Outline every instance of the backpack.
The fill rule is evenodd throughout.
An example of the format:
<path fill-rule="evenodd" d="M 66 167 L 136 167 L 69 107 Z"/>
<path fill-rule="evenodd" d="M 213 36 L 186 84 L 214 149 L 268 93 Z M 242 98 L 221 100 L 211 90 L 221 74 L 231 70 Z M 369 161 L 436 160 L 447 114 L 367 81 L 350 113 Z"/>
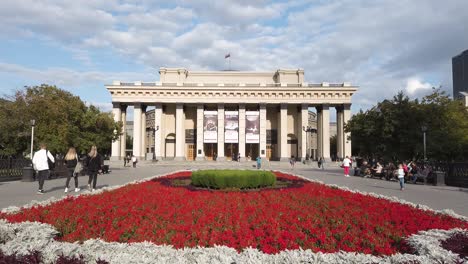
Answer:
<path fill-rule="evenodd" d="M 55 166 L 55 162 L 52 161 L 48 156 L 48 150 L 46 150 L 46 155 L 48 164 L 49 170 L 54 170 Z"/>

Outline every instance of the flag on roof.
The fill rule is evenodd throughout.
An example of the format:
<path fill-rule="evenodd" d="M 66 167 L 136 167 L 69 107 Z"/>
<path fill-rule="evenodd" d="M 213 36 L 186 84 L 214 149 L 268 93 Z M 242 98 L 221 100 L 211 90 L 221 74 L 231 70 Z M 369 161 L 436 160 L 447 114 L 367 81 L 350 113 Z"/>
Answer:
<path fill-rule="evenodd" d="M 230 57 L 231 56 L 229 52 L 228 54 L 225 55 L 225 59 Z"/>

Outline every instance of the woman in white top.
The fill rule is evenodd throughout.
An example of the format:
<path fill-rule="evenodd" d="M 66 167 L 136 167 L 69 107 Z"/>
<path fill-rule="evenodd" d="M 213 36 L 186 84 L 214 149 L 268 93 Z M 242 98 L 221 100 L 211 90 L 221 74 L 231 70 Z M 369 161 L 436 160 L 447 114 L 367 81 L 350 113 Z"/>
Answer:
<path fill-rule="evenodd" d="M 399 164 L 398 171 L 398 177 L 400 184 L 400 190 L 404 190 L 404 175 L 403 164 Z"/>

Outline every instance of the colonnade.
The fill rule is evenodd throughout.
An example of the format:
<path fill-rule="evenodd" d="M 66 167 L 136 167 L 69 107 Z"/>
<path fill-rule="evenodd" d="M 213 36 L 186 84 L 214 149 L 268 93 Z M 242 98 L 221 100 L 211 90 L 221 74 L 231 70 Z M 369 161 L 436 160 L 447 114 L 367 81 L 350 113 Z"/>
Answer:
<path fill-rule="evenodd" d="M 307 133 L 303 128 L 309 126 L 308 112 L 310 107 L 315 107 L 317 111 L 317 156 L 330 160 L 330 107 L 335 107 L 337 115 L 337 155 L 339 159 L 351 155 L 351 142 L 349 138 L 349 133 L 344 133 L 344 125 L 350 120 L 350 104 L 341 104 L 337 105 L 325 104 L 314 105 L 310 104 L 289 104 L 285 103 L 277 104 L 228 104 L 221 103 L 217 104 L 210 104 L 211 109 L 217 111 L 217 129 L 216 160 L 225 160 L 225 112 L 227 108 L 236 110 L 238 114 L 238 139 L 236 143 L 236 148 L 243 158 L 250 153 L 246 148 L 246 112 L 253 109 L 259 113 L 259 140 L 252 145 L 256 148 L 255 154 L 261 157 L 282 160 L 287 160 L 293 156 L 302 159 L 306 158 L 307 146 Z M 127 106 L 133 106 L 133 154 L 142 160 L 146 155 L 146 110 L 149 105 L 154 106 L 154 151 L 153 155 L 157 160 L 168 158 L 163 149 L 167 152 L 166 142 L 173 143 L 166 139 L 170 133 L 175 135 L 174 155 L 170 157 L 179 160 L 187 159 L 186 134 L 186 129 L 196 129 L 196 139 L 194 160 L 205 160 L 207 156 L 204 146 L 206 143 L 204 139 L 204 113 L 207 108 L 207 104 L 163 103 L 146 104 L 138 103 L 123 103 L 113 102 L 114 121 L 121 121 L 125 127 L 127 116 Z M 116 160 L 126 156 L 126 136 L 125 131 L 118 139 L 112 143 L 112 159 Z M 165 127 L 173 119 L 167 120 L 167 114 L 163 109 L 170 105 L 175 108 L 174 129 Z M 196 111 L 196 116 L 193 120 L 194 126 L 186 128 L 186 111 Z M 267 130 L 277 130 L 277 140 L 267 138 Z M 273 154 L 270 149 L 274 149 Z"/>

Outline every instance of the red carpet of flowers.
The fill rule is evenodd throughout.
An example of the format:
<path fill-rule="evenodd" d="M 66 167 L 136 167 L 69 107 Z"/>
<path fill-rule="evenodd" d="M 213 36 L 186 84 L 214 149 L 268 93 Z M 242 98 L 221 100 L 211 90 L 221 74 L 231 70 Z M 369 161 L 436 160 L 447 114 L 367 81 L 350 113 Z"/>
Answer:
<path fill-rule="evenodd" d="M 398 251 L 404 238 L 421 230 L 434 229 L 468 228 L 468 223 L 448 216 L 422 211 L 405 205 L 333 188 L 316 183 L 306 182 L 300 188 L 276 189 L 244 192 L 196 191 L 163 185 L 160 180 L 156 179 L 145 183 L 130 185 L 98 195 L 75 197 L 71 196 L 52 205 L 24 210 L 14 215 L 0 214 L 0 218 L 4 218 L 12 222 L 33 221 L 48 223 L 56 227 L 61 234 L 59 239 L 70 242 L 86 240 L 92 238 L 100 238 L 106 241 L 130 242 L 151 241 L 156 244 L 169 244 L 177 248 L 186 247 L 224 245 L 241 250 L 247 247 L 257 248 L 266 253 L 275 253 L 285 249 L 310 249 L 314 251 L 335 252 L 340 250 L 381 255 L 391 254 Z M 180 172 L 167 177 L 173 178 L 190 176 L 190 172 Z M 301 180 L 292 176 L 276 173 L 280 177 L 296 180 Z"/>

